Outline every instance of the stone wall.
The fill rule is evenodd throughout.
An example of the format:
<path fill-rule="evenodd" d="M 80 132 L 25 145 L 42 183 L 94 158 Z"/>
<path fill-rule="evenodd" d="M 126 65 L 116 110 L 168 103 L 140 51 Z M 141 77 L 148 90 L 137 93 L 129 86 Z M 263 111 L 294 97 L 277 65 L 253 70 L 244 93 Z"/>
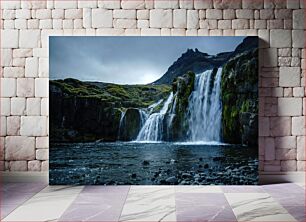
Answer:
<path fill-rule="evenodd" d="M 1 111 L 0 166 L 1 170 L 20 171 L 42 171 L 48 168 L 48 36 L 59 35 L 150 35 L 165 36 L 172 35 L 177 36 L 194 35 L 204 36 L 227 35 L 257 35 L 261 38 L 260 49 L 260 135 L 259 141 L 260 165 L 260 171 L 300 171 L 305 170 L 305 156 L 304 152 L 305 138 L 305 118 L 306 108 L 304 71 L 305 73 L 304 26 L 304 0 L 155 0 L 151 0 L 57 1 L 21 1 L 1 1 Z"/>

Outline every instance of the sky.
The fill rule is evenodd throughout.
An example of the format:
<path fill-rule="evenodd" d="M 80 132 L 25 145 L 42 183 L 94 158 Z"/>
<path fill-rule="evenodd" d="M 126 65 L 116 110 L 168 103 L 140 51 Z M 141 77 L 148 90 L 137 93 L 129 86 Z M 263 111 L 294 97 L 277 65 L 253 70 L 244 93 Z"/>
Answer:
<path fill-rule="evenodd" d="M 193 49 L 197 48 L 199 51 L 214 55 L 223 52 L 232 51 L 243 41 L 244 37 L 118 37 L 105 37 L 101 36 L 97 37 L 63 36 L 50 37 L 49 44 L 50 72 L 50 79 L 57 79 L 73 78 L 85 81 L 95 81 L 122 84 L 148 84 L 160 78 L 167 70 L 188 48 Z"/>

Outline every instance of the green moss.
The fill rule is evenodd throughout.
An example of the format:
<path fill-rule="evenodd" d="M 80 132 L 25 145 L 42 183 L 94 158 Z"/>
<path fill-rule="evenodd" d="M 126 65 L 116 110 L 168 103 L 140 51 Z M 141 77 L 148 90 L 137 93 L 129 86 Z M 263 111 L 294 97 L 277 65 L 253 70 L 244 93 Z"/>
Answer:
<path fill-rule="evenodd" d="M 230 60 L 223 66 L 221 87 L 222 93 L 222 104 L 223 108 L 222 113 L 223 137 L 225 142 L 236 143 L 241 143 L 241 134 L 243 130 L 243 126 L 240 122 L 240 115 L 245 112 L 256 113 L 258 112 L 258 96 L 257 92 L 258 82 L 258 66 L 257 61 L 258 51 L 257 49 L 250 52 L 244 53 L 238 55 L 234 58 Z"/>

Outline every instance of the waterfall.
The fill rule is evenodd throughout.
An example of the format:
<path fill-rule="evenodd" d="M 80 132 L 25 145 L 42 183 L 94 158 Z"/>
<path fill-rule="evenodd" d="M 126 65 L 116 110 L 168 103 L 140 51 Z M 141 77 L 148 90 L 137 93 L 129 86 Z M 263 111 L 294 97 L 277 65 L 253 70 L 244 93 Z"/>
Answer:
<path fill-rule="evenodd" d="M 172 102 L 173 98 L 173 94 L 172 91 L 168 98 L 165 102 L 162 108 L 158 113 L 154 113 L 149 116 L 145 122 L 138 135 L 136 141 L 160 141 L 162 140 L 163 132 L 163 120 L 166 113 L 168 109 L 170 103 Z"/>
<path fill-rule="evenodd" d="M 120 137 L 122 133 L 123 121 L 125 117 L 126 111 L 121 111 L 121 115 L 119 125 L 119 131 L 118 132 L 117 139 L 120 139 Z"/>
<path fill-rule="evenodd" d="M 221 117 L 222 113 L 221 94 L 221 84 L 222 70 L 220 67 L 214 77 L 213 70 L 208 70 L 201 74 L 196 75 L 194 90 L 189 98 L 188 109 L 188 118 L 189 126 L 188 135 L 189 141 L 195 142 L 196 141 L 221 141 Z"/>

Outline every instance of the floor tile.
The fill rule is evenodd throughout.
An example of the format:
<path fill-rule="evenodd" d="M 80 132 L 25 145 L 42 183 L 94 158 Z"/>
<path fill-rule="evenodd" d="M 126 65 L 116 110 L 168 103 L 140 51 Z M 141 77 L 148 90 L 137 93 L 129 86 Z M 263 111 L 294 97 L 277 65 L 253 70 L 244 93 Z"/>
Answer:
<path fill-rule="evenodd" d="M 223 192 L 221 188 L 221 186 L 175 186 L 175 192 L 180 193 L 221 193 Z"/>
<path fill-rule="evenodd" d="M 131 186 L 129 193 L 120 218 L 120 221 L 165 221 L 169 222 L 176 221 L 175 210 L 175 195 L 174 187 L 168 186 Z"/>
<path fill-rule="evenodd" d="M 265 192 L 263 188 L 260 186 L 249 186 L 243 185 L 245 186 L 223 186 L 221 187 L 224 193 L 263 193 Z"/>
<path fill-rule="evenodd" d="M 3 183 L 5 184 L 1 184 L 0 189 L 1 192 L 18 193 L 36 193 L 40 191 L 48 185 L 45 183 Z"/>
<path fill-rule="evenodd" d="M 10 214 L 6 217 L 5 217 L 3 221 L 51 221 L 56 220 L 60 217 L 73 201 L 81 191 L 84 188 L 81 186 L 76 187 L 66 186 L 48 186 L 40 192 L 35 195 L 30 199 L 16 209 Z"/>
<path fill-rule="evenodd" d="M 297 206 L 304 206 L 305 204 L 305 194 L 301 193 L 285 193 L 287 194 L 281 193 L 270 193 L 270 194 L 273 198 L 276 201 L 282 205 Z"/>
<path fill-rule="evenodd" d="M 65 212 L 59 221 L 107 221 L 109 222 L 118 221 L 124 204 L 129 190 L 129 186 L 106 187 L 100 186 L 86 186 L 83 190 L 78 196 L 72 204 Z"/>
<path fill-rule="evenodd" d="M 303 205 L 299 205 L 301 206 L 283 206 L 296 220 L 300 222 L 304 222 L 306 221 L 305 212 L 305 206 Z"/>
<path fill-rule="evenodd" d="M 239 221 L 279 221 L 277 222 L 284 221 L 288 222 L 291 221 L 296 221 L 288 212 L 267 193 L 249 193 L 245 194 L 241 193 L 224 193 L 229 203 L 232 208 L 234 213 Z"/>
<path fill-rule="evenodd" d="M 181 222 L 192 221 L 226 221 L 233 222 L 237 220 L 225 197 L 223 193 L 176 193 L 176 211 L 177 221 L 183 221 Z"/>
<path fill-rule="evenodd" d="M 296 184 L 292 183 L 283 183 L 281 184 L 276 184 L 266 185 L 262 186 L 264 190 L 268 193 L 305 193 L 305 190 L 301 187 Z"/>

